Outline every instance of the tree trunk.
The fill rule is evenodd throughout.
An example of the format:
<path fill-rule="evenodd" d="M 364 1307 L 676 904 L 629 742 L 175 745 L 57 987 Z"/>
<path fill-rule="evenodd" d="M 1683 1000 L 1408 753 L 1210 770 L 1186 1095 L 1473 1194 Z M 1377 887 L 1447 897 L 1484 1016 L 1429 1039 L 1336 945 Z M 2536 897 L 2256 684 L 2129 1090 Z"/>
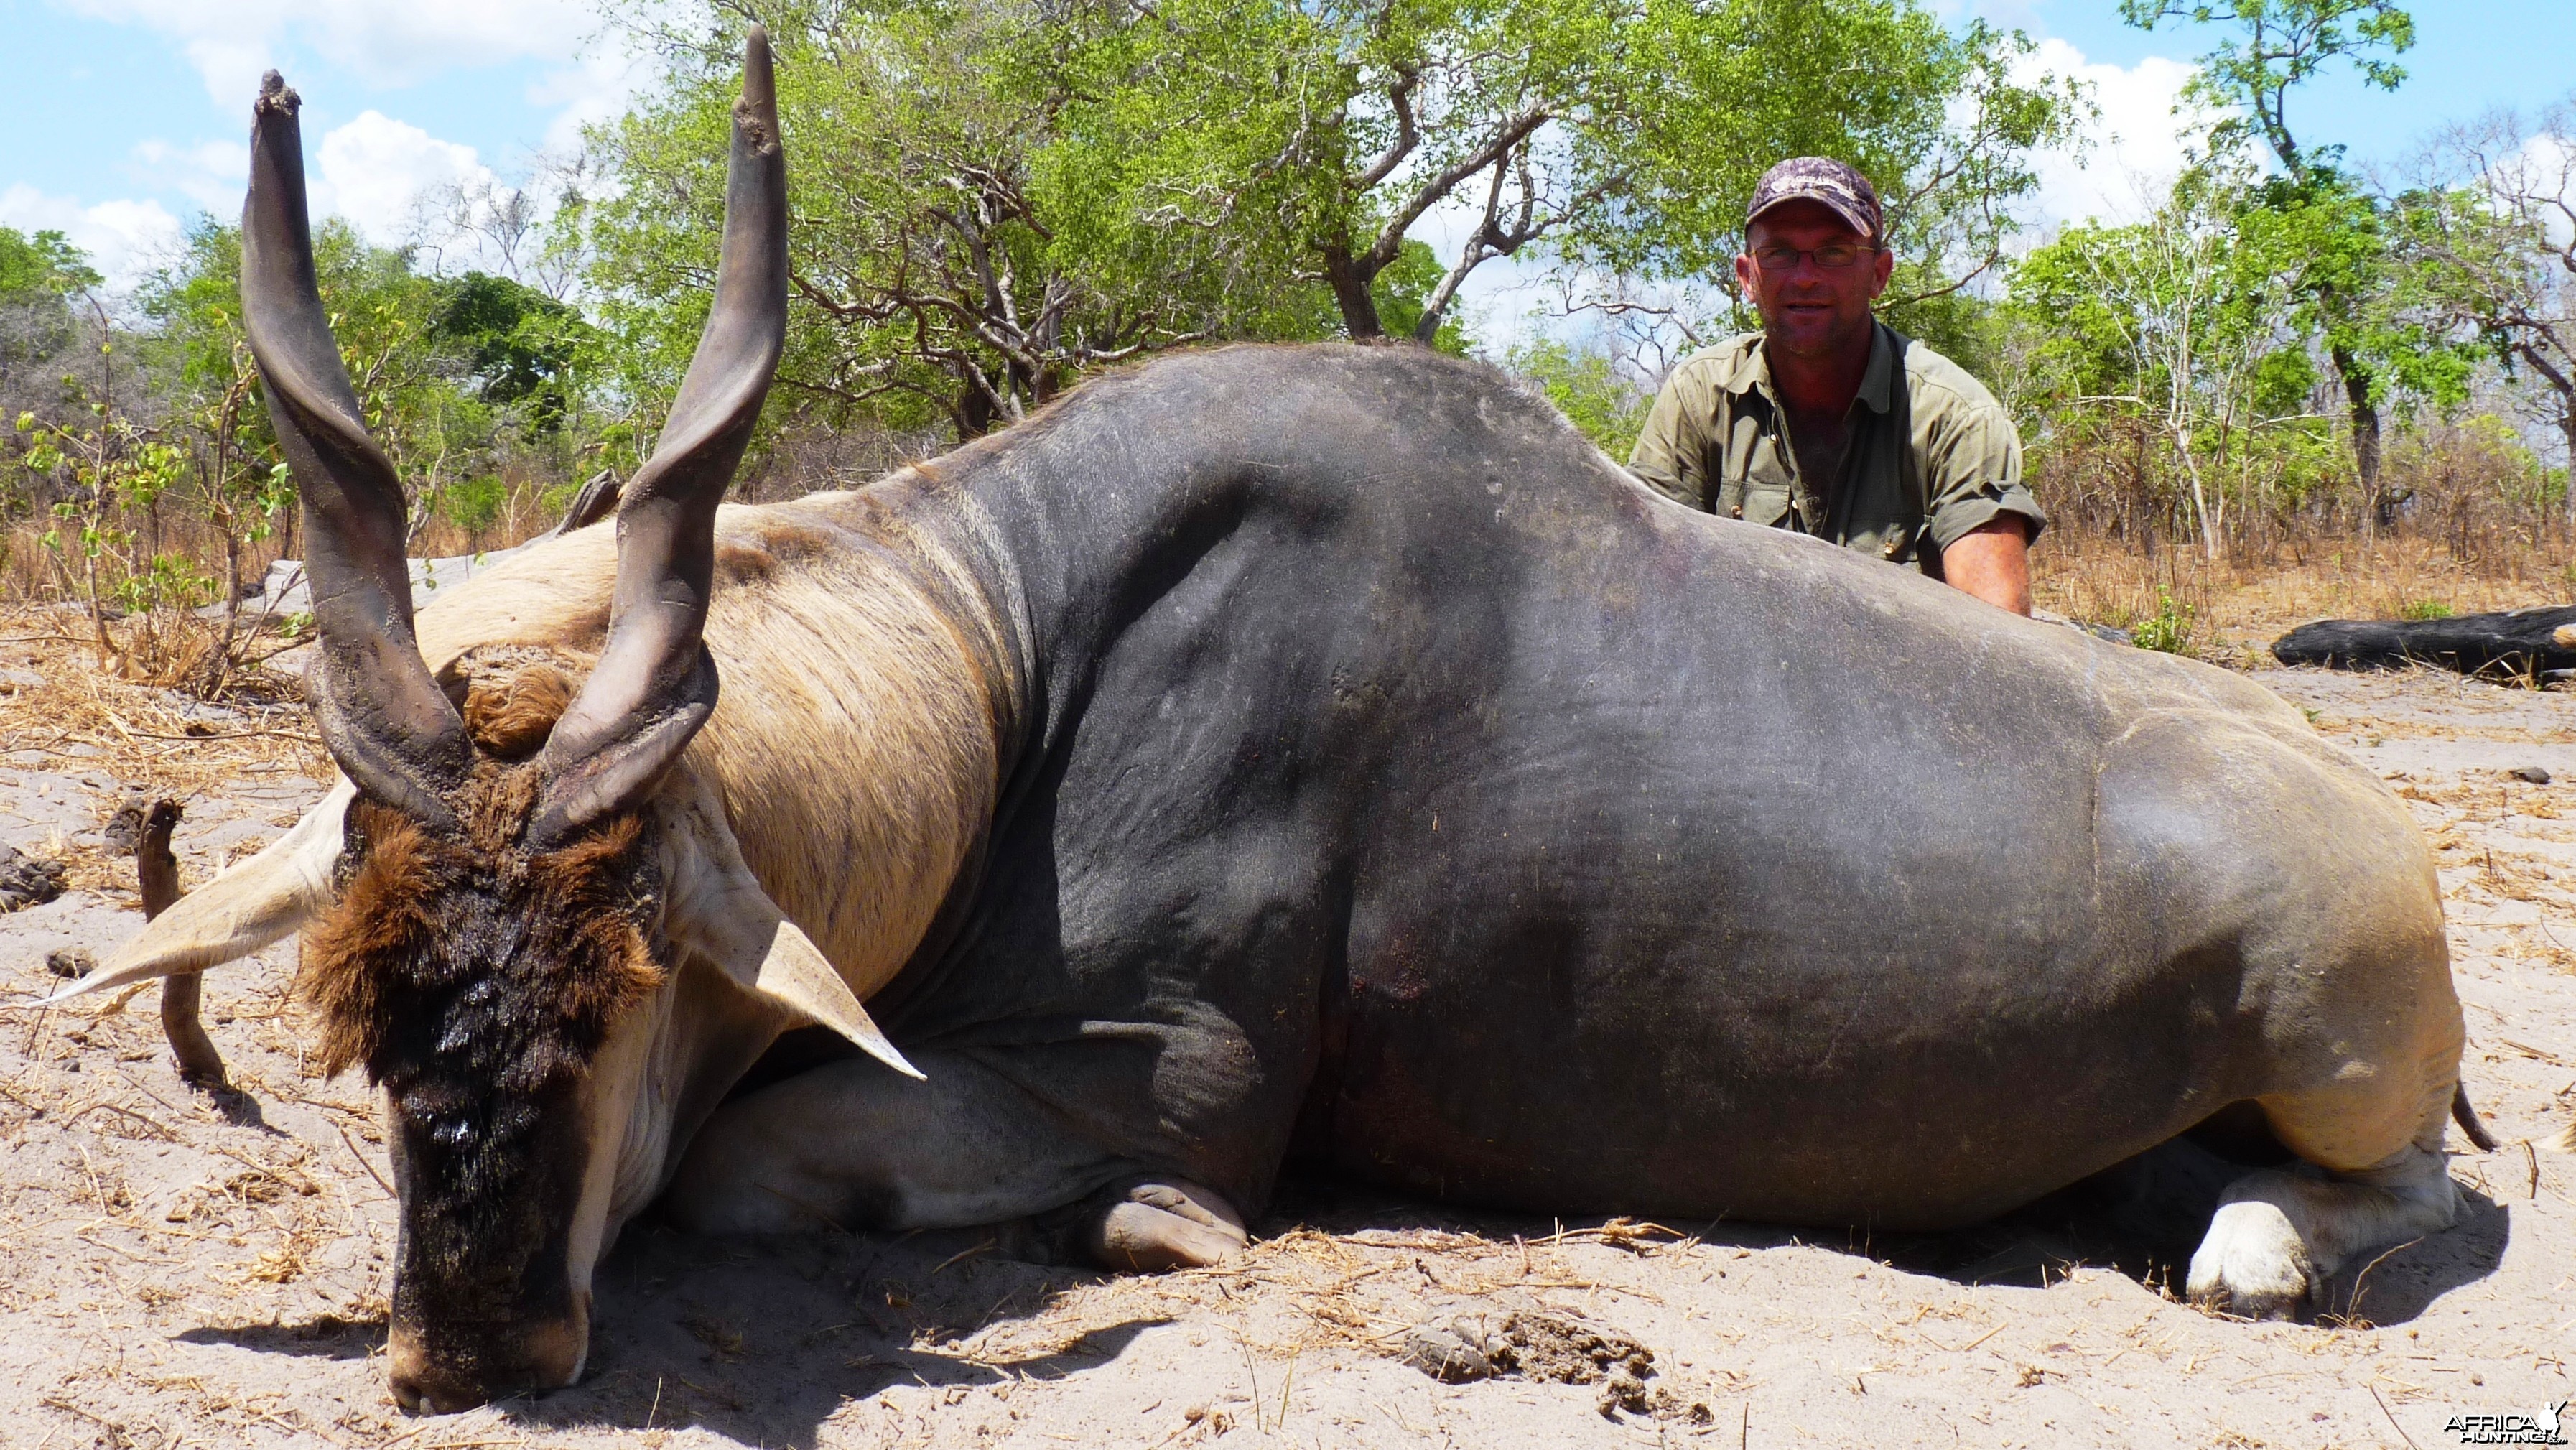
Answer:
<path fill-rule="evenodd" d="M 1348 334 L 1354 340 L 1381 338 L 1386 334 L 1371 293 L 1375 270 L 1364 270 L 1360 260 L 1352 256 L 1346 244 L 1335 244 L 1324 251 L 1327 278 L 1332 288 Z"/>
<path fill-rule="evenodd" d="M 2576 539 L 2576 393 L 2561 395 L 2562 414 L 2561 418 L 2567 451 L 2566 487 L 2563 502 L 2571 539 Z"/>
<path fill-rule="evenodd" d="M 2351 421 L 2353 450 L 2364 503 L 2369 511 L 2365 527 L 2373 532 L 2394 526 L 2396 501 L 2385 496 L 2381 488 L 2381 419 L 2371 396 L 2372 376 L 2369 367 L 2343 348 L 2333 348 L 2329 353 L 2345 391 Z"/>

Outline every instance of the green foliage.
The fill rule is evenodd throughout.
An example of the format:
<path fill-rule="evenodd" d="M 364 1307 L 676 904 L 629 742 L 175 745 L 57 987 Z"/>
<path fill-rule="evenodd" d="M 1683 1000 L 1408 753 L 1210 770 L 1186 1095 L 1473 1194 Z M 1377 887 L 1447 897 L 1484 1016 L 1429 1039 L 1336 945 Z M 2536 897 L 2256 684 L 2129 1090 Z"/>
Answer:
<path fill-rule="evenodd" d="M 458 355 L 485 403 L 503 407 L 524 404 L 533 431 L 558 432 L 575 405 L 575 368 L 595 334 L 576 310 L 539 291 L 503 277 L 472 270 L 461 277 L 434 279 L 436 301 L 427 323 L 432 347 Z"/>
<path fill-rule="evenodd" d="M 1538 338 L 1513 347 L 1505 356 L 1506 369 L 1540 390 L 1587 438 L 1615 458 L 1624 459 L 1635 442 L 1652 403 L 1652 394 L 1621 374 L 1610 356 L 1598 350 L 1578 349 L 1555 339 Z"/>
<path fill-rule="evenodd" d="M 2169 589 L 2159 586 L 2157 612 L 2135 622 L 2130 628 L 2132 644 L 2141 649 L 2174 654 L 2187 654 L 2197 627 L 2196 610 L 2186 602 L 2177 600 Z"/>
<path fill-rule="evenodd" d="M 2403 414 L 2421 401 L 2452 408 L 2466 396 L 2471 357 L 2441 326 L 2414 314 L 2419 292 L 2392 249 L 2389 210 L 2341 169 L 2342 146 L 2304 146 L 2289 124 L 2289 93 L 2336 61 L 2350 63 L 2370 86 L 2392 91 L 2406 76 L 2392 58 L 2410 48 L 2415 37 L 2410 14 L 2389 0 L 2121 0 L 2124 20 L 2149 30 L 2166 17 L 2233 24 L 2233 31 L 2202 59 L 2191 93 L 2203 102 L 2237 110 L 2210 132 L 2213 159 L 2260 141 L 2281 168 L 2257 193 L 2279 247 L 2301 259 L 2293 280 L 2300 324 L 2319 342 L 2343 388 L 2355 463 L 2373 518 L 2385 523 L 2400 500 L 2379 484 L 2381 410 L 2394 404 Z"/>
<path fill-rule="evenodd" d="M 2214 558 L 2230 503 L 2279 509 L 2305 437 L 2306 396 L 2289 391 L 2300 370 L 2282 357 L 2305 349 L 2290 307 L 2300 255 L 2268 221 L 2243 171 L 2205 166 L 2185 174 L 2162 209 L 2141 224 L 2071 227 L 2016 268 L 2006 309 L 2028 340 L 2024 398 L 2044 410 L 2043 448 L 2055 435 L 2083 440 L 2100 430 L 2137 439 L 2140 469 L 2132 489 L 2158 509 L 2180 507 Z"/>
<path fill-rule="evenodd" d="M 413 528 L 435 514 L 447 488 L 492 471 L 511 409 L 539 432 L 559 427 L 572 396 L 572 357 L 586 332 L 571 309 L 508 281 L 474 274 L 451 280 L 421 274 L 408 251 L 371 247 L 344 221 L 330 218 L 313 230 L 317 284 L 370 432 L 414 491 Z M 211 511 L 239 522 L 246 538 L 264 537 L 268 518 L 283 506 L 285 480 L 263 409 L 239 313 L 240 237 L 238 226 L 204 218 L 189 232 L 182 257 L 148 277 L 137 295 L 140 311 L 157 326 L 149 354 L 171 380 L 171 403 L 192 422 L 199 453 L 198 484 Z"/>
<path fill-rule="evenodd" d="M 1333 285 L 1344 328 L 1360 336 L 1385 328 L 1353 291 L 1394 260 L 1401 238 L 1429 207 L 1450 199 L 1481 210 L 1485 221 L 1448 266 L 1435 307 L 1481 262 L 1529 249 L 1564 277 L 1585 271 L 1660 278 L 1720 277 L 1727 271 L 1753 182 L 1782 155 L 1840 155 L 1884 182 L 1900 247 L 1918 258 L 1988 260 L 2003 225 L 1996 202 L 2028 191 L 2027 149 L 2066 133 L 2075 105 L 2062 85 L 2013 80 L 2029 42 L 1974 22 L 1955 33 L 1911 0 L 1813 0 L 1809 3 L 1552 0 L 1416 0 L 1395 4 L 1178 0 L 1141 11 L 1122 6 L 1076 7 L 1091 82 L 1065 121 L 1085 177 L 1107 177 L 1121 214 L 1220 232 L 1237 256 L 1300 259 Z"/>
<path fill-rule="evenodd" d="M 1430 300 L 1442 281 L 1444 269 L 1429 244 L 1408 237 L 1403 243 L 1396 260 L 1374 278 L 1371 288 L 1372 304 L 1391 336 L 1416 336 L 1430 312 Z M 1464 357 L 1470 344 L 1463 321 L 1455 310 L 1444 310 L 1432 321 L 1433 333 L 1424 340 L 1437 351 Z"/>
<path fill-rule="evenodd" d="M 2192 89 L 2199 98 L 2227 107 L 2243 107 L 2248 114 L 2221 122 L 2213 136 L 2222 147 L 2239 139 L 2259 139 L 2269 146 L 2293 178 L 2331 164 L 2340 147 L 2321 158 L 2304 154 L 2290 130 L 2286 114 L 2287 93 L 2337 60 L 2349 61 L 2375 89 L 2395 90 L 2407 73 L 2390 58 L 2411 48 L 2415 36 L 2410 14 L 2391 0 L 2132 0 L 2121 0 L 2120 11 L 2126 23 L 2151 31 L 2162 19 L 2184 19 L 2196 24 L 2233 23 L 2238 33 L 2225 37 L 2201 61 Z"/>
<path fill-rule="evenodd" d="M 2455 612 L 2451 605 L 2437 598 L 2425 598 L 2406 602 L 2401 605 L 2399 612 L 2400 618 L 2411 621 L 2425 621 L 2452 618 Z"/>
<path fill-rule="evenodd" d="M 1404 335 L 1454 352 L 1468 345 L 1455 300 L 1468 275 L 1498 256 L 1525 256 L 1570 285 L 1604 274 L 1700 279 L 1725 273 L 1750 187 L 1773 159 L 1805 151 L 1844 155 L 1886 180 L 1897 235 L 1919 260 L 1905 305 L 1936 317 L 1961 277 L 1990 263 L 2009 227 L 1999 203 L 2029 191 L 2028 148 L 2067 133 L 2076 103 L 2062 83 L 2015 81 L 2029 42 L 1973 23 L 1953 32 L 1915 0 L 1397 0 L 880 0 L 756 0 L 677 12 L 639 2 L 622 13 L 670 62 L 668 83 L 594 140 L 620 185 L 569 211 L 630 396 L 666 397 L 684 363 L 710 277 L 737 34 L 756 15 L 778 45 L 799 278 L 782 389 L 829 420 L 865 413 L 900 429 L 944 421 L 962 437 L 1022 415 L 1090 368 L 1199 339 Z M 1482 215 L 1455 255 L 1438 255 L 1411 232 L 1443 204 Z"/>
<path fill-rule="evenodd" d="M 1206 338 L 1323 336 L 1331 324 L 1319 289 L 1281 269 L 1228 254 L 1203 231 L 1146 225 L 1096 204 L 1113 179 L 1063 165 L 1059 153 L 1073 67 L 1060 53 L 1067 33 L 1022 5 L 921 1 L 866 7 L 785 3 L 759 6 L 774 35 L 791 190 L 791 252 L 798 266 L 781 394 L 831 424 L 865 416 L 904 431 L 943 424 L 963 438 L 1024 416 L 1091 368 Z M 715 267 L 740 21 L 730 13 L 699 38 L 669 37 L 670 82 L 594 139 L 621 183 L 562 222 L 582 234 L 622 393 L 639 400 L 669 398 L 692 350 Z"/>
<path fill-rule="evenodd" d="M 122 611 L 143 612 L 164 608 L 191 608 L 212 601 L 219 586 L 200 561 L 179 553 L 165 551 L 152 556 L 116 584 L 113 595 Z"/>
<path fill-rule="evenodd" d="M 2260 356 L 2255 362 L 2251 379 L 2251 401 L 2257 415 L 2276 417 L 2290 416 L 2305 411 L 2319 384 L 2319 375 L 2311 356 L 2303 347 L 2286 344 Z"/>
<path fill-rule="evenodd" d="M 0 225 L 0 305 L 16 304 L 31 299 L 61 300 L 100 285 L 102 280 L 83 252 L 69 243 L 63 232 L 41 229 L 30 236 Z"/>
<path fill-rule="evenodd" d="M 447 518 L 468 533 L 479 537 L 489 531 L 499 520 L 508 502 L 508 486 L 499 475 L 483 475 L 463 480 L 447 490 L 441 501 L 441 508 Z"/>
<path fill-rule="evenodd" d="M 35 366 L 62 353 L 73 342 L 72 300 L 100 285 L 101 279 L 82 252 L 57 231 L 39 231 L 30 236 L 0 225 L 0 388 L 24 378 Z"/>

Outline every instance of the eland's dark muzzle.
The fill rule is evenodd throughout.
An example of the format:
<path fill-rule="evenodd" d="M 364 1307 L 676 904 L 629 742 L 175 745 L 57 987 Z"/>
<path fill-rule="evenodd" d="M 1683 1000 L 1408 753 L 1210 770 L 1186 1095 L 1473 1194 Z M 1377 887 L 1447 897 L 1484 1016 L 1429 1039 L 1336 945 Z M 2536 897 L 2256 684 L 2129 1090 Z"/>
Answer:
<path fill-rule="evenodd" d="M 462 1345 L 453 1331 L 433 1337 L 395 1327 L 389 1347 L 391 1392 L 400 1408 L 410 1414 L 451 1414 L 516 1394 L 566 1387 L 577 1380 L 585 1357 L 588 1333 L 587 1305 L 576 1301 L 570 1314 L 557 1318 L 495 1326 Z"/>
<path fill-rule="evenodd" d="M 449 1413 L 519 1393 L 565 1387 L 581 1373 L 589 1327 L 589 1293 L 574 1286 L 569 1250 L 589 1148 L 584 1100 L 576 1087 L 558 1086 L 527 1101 L 479 1097 L 424 1082 L 393 1095 L 391 1156 L 402 1204 L 390 1319 L 391 1382 L 396 1401 L 411 1413 Z"/>

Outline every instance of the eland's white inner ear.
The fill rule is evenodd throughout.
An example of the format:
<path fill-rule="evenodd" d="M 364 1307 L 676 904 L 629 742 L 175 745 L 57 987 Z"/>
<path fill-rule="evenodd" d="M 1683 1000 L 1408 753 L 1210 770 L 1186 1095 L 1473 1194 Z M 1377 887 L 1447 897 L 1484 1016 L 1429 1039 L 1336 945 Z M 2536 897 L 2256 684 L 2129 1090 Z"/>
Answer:
<path fill-rule="evenodd" d="M 787 920 L 756 885 L 730 892 L 732 909 L 713 921 L 699 921 L 687 939 L 740 984 L 796 1014 L 831 1029 L 887 1066 L 917 1080 L 925 1078 L 882 1033 L 834 966 L 793 922 Z"/>
<path fill-rule="evenodd" d="M 334 869 L 344 846 L 344 818 L 356 790 L 345 778 L 279 840 L 184 896 L 146 926 L 100 968 L 44 1000 L 54 1003 L 148 979 L 202 970 L 244 957 L 295 932 L 330 902 Z"/>
<path fill-rule="evenodd" d="M 878 1028 L 837 968 L 769 896 L 740 855 L 739 846 L 711 801 L 672 802 L 680 826 L 671 835 L 683 851 L 683 863 L 673 875 L 666 932 L 676 941 L 709 958 L 736 983 L 792 1013 L 829 1028 L 892 1069 L 917 1080 L 925 1078 Z"/>

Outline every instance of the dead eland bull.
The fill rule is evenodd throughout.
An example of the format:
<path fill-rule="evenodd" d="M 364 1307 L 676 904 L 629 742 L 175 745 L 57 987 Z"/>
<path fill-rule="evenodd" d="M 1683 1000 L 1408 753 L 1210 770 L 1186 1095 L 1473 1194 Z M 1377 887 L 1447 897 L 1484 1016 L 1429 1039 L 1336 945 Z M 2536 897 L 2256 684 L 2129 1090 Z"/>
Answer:
<path fill-rule="evenodd" d="M 2454 1221 L 2443 1139 L 2463 1039 L 2429 855 L 2399 804 L 2270 694 L 2224 672 L 2034 624 L 1844 550 L 1675 508 L 1630 482 L 1550 411 L 1478 367 L 1408 348 L 1236 348 L 1099 379 L 1029 423 L 855 491 L 718 510 L 780 352 L 786 295 L 784 173 L 764 41 L 754 36 L 735 132 L 722 267 L 707 331 L 654 459 L 626 489 L 616 524 L 543 544 L 412 617 L 392 470 L 365 435 L 312 282 L 294 95 L 272 82 L 259 103 L 245 246 L 245 309 L 280 438 L 303 492 L 321 643 L 310 690 L 343 783 L 285 838 L 163 914 L 79 990 L 217 965 L 298 929 L 325 1062 L 361 1065 L 385 1092 L 401 1203 L 390 1364 L 401 1404 L 440 1411 L 580 1375 L 593 1267 L 627 1220 L 659 1197 L 678 1224 L 717 1231 L 977 1225 L 1042 1214 L 1099 1263 L 1142 1269 L 1223 1260 L 1291 1155 L 1401 1190 L 1564 1215 L 1630 1212 L 1900 1228 L 1958 1225 L 2013 1208 L 2249 1102 L 2307 1166 L 2237 1180 L 2190 1267 L 2193 1295 L 2282 1314 L 2349 1255 Z M 813 1022 L 865 1049 L 735 1092 L 783 1032 Z"/>

